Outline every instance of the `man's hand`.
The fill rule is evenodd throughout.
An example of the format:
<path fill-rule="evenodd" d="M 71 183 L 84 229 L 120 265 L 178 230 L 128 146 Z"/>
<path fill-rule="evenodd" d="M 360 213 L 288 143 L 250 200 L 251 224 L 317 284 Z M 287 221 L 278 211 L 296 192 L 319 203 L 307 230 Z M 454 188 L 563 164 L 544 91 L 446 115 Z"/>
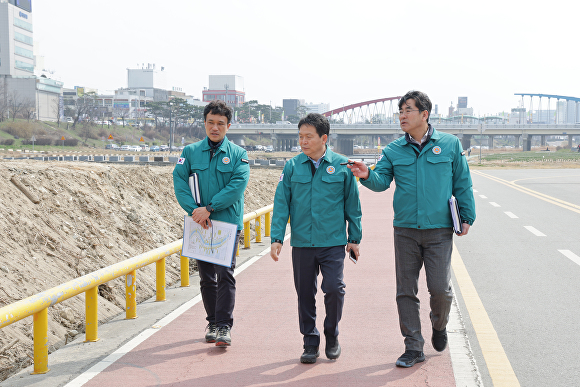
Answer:
<path fill-rule="evenodd" d="M 455 234 L 458 236 L 462 236 L 467 235 L 470 227 L 470 225 L 466 223 L 462 223 L 462 232 L 459 234 Z"/>
<path fill-rule="evenodd" d="M 210 213 L 205 207 L 197 207 L 192 213 L 192 220 L 200 225 L 205 229 L 209 229 L 210 226 L 211 228 L 211 220 L 209 219 Z"/>
<path fill-rule="evenodd" d="M 271 249 L 270 254 L 272 258 L 274 261 L 278 261 L 279 257 L 283 244 L 276 242 L 275 242 L 271 244 Z"/>
<path fill-rule="evenodd" d="M 353 165 L 349 165 L 347 166 L 351 171 L 355 177 L 358 177 L 363 179 L 367 179 L 369 176 L 369 170 L 367 166 L 361 161 L 354 161 L 350 160 L 348 161 L 353 163 Z"/>
<path fill-rule="evenodd" d="M 357 263 L 360 255 L 360 245 L 358 244 L 348 243 L 346 247 L 346 251 L 349 255 L 351 250 L 355 253 L 357 261 Z"/>

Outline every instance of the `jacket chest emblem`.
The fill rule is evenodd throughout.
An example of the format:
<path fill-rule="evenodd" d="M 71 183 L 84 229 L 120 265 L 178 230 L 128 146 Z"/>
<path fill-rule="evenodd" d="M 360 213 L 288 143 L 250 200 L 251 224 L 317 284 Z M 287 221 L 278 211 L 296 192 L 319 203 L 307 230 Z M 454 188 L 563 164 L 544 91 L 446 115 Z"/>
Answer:
<path fill-rule="evenodd" d="M 334 174 L 335 170 L 335 167 L 333 166 L 329 166 L 326 168 L 326 172 L 329 174 Z"/>
<path fill-rule="evenodd" d="M 441 147 L 437 146 L 435 146 L 432 150 L 433 153 L 437 155 L 439 155 L 440 154 L 442 150 L 441 151 Z"/>
<path fill-rule="evenodd" d="M 230 162 L 230 158 L 226 157 L 223 157 L 222 160 L 223 164 L 229 164 Z"/>

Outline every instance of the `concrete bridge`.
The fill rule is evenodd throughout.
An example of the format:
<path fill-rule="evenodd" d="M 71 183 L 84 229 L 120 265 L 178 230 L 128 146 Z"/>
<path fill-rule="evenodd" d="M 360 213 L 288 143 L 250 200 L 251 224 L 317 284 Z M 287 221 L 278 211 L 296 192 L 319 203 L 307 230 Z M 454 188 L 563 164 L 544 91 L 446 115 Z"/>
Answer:
<path fill-rule="evenodd" d="M 532 138 L 537 136 L 541 138 L 541 145 L 546 145 L 546 138 L 550 136 L 567 137 L 569 145 L 580 143 L 580 124 L 477 124 L 445 123 L 439 124 L 435 118 L 431 123 L 437 130 L 455 135 L 460 138 L 464 149 L 470 148 L 473 136 L 482 136 L 487 138 L 489 148 L 493 149 L 493 141 L 496 136 L 513 136 L 517 149 L 521 145 L 524 151 L 531 151 Z M 356 136 L 374 136 L 382 138 L 385 144 L 398 138 L 404 134 L 398 124 L 331 124 L 331 138 L 337 152 L 345 154 L 352 154 Z M 270 136 L 275 150 L 280 151 L 290 151 L 293 146 L 298 146 L 298 129 L 296 124 L 277 125 L 267 124 L 232 124 L 228 132 L 228 138 L 237 144 L 243 145 L 245 136 L 255 135 Z"/>

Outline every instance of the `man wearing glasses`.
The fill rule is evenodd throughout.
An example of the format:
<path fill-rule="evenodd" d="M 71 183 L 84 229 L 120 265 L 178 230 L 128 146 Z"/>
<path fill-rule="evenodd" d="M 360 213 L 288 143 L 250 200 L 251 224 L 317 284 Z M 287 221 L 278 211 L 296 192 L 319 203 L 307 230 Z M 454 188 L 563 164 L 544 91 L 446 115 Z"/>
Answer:
<path fill-rule="evenodd" d="M 450 266 L 453 241 L 453 228 L 448 201 L 453 194 L 458 201 L 462 227 L 456 234 L 460 236 L 466 235 L 475 219 L 475 206 L 469 169 L 459 139 L 452 135 L 436 131 L 428 122 L 432 105 L 427 95 L 418 91 L 409 91 L 399 102 L 400 126 L 406 135 L 390 143 L 382 152 L 382 156 L 374 170 L 369 170 L 363 162 L 356 162 L 349 167 L 354 175 L 360 178 L 361 184 L 374 191 L 383 191 L 389 188 L 391 182 L 395 180 L 396 185 L 393 202 L 394 212 L 394 238 L 397 291 L 396 297 L 401 332 L 404 337 L 405 351 L 396 362 L 397 367 L 410 367 L 425 360 L 423 351 L 424 341 L 421 331 L 418 293 L 418 280 L 420 269 L 424 265 L 430 298 L 432 333 L 431 341 L 435 350 L 441 352 L 446 348 L 447 342 L 446 330 L 452 299 Z"/>

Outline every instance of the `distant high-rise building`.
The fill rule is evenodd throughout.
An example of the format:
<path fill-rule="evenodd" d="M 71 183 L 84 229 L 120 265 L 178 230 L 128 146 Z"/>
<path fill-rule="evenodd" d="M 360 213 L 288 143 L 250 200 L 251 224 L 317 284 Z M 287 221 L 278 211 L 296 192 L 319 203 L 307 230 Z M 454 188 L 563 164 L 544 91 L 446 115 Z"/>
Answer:
<path fill-rule="evenodd" d="M 16 77 L 32 77 L 34 73 L 33 29 L 31 1 L 15 0 L 0 0 L 0 75 Z"/>
<path fill-rule="evenodd" d="M 298 107 L 304 105 L 305 105 L 305 101 L 302 99 L 283 99 L 283 105 L 284 113 L 286 117 L 293 115 L 297 116 L 298 114 Z"/>
<path fill-rule="evenodd" d="M 458 109 L 467 108 L 468 98 L 469 97 L 458 97 L 458 102 L 457 107 Z"/>
<path fill-rule="evenodd" d="M 243 77 L 235 75 L 209 75 L 209 87 L 204 89 L 202 92 L 202 100 L 205 102 L 209 102 L 213 100 L 221 100 L 226 102 L 228 106 L 239 107 L 243 105 L 245 101 L 244 81 Z"/>
<path fill-rule="evenodd" d="M 3 89 L 4 94 L 0 98 L 10 98 L 23 106 L 32 107 L 28 111 L 33 114 L 31 118 L 43 120 L 56 120 L 58 114 L 62 114 L 62 105 L 60 97 L 63 83 L 44 77 L 35 77 L 35 60 L 33 34 L 33 18 L 31 0 L 0 0 L 0 85 Z"/>

